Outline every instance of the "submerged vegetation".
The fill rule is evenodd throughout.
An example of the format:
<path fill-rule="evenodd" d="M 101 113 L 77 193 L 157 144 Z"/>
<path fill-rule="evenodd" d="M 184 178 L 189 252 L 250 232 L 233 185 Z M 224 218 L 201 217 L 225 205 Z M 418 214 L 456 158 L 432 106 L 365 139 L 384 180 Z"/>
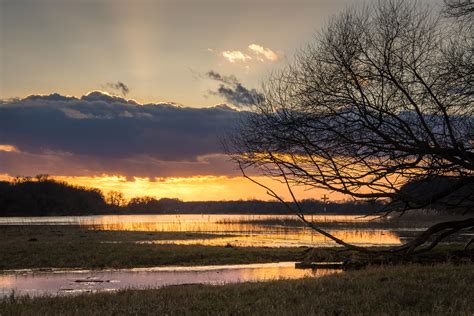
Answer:
<path fill-rule="evenodd" d="M 459 220 L 468 217 L 465 215 L 458 215 L 446 213 L 439 213 L 435 211 L 430 211 L 422 212 L 418 211 L 414 212 L 407 211 L 403 216 L 368 216 L 360 215 L 354 220 L 343 219 L 339 221 L 335 220 L 330 216 L 326 217 L 323 215 L 313 219 L 311 215 L 307 216 L 308 221 L 317 223 L 319 227 L 334 229 L 366 229 L 389 228 L 404 228 L 423 229 L 436 223 L 451 220 Z M 238 219 L 240 224 L 290 227 L 306 227 L 307 225 L 295 216 L 293 217 L 280 217 L 276 216 L 275 217 L 248 219 Z M 236 221 L 231 219 L 224 219 L 219 223 L 232 223 Z"/>
<path fill-rule="evenodd" d="M 318 279 L 284 280 L 260 283 L 248 283 L 216 286 L 204 285 L 191 285 L 175 286 L 152 290 L 128 290 L 109 293 L 60 297 L 45 297 L 35 298 L 11 296 L 0 302 L 0 314 L 11 315 L 44 315 L 48 314 L 89 315 L 114 315 L 123 314 L 144 315 L 148 314 L 179 315 L 207 315 L 212 314 L 227 315 L 234 314 L 249 315 L 287 314 L 296 315 L 354 315 L 358 314 L 375 315 L 416 315 L 425 314 L 448 315 L 472 315 L 474 311 L 474 302 L 470 296 L 474 279 L 474 265 L 455 266 L 447 264 L 429 266 L 412 265 L 392 267 L 374 267 L 359 271 L 351 271 Z"/>

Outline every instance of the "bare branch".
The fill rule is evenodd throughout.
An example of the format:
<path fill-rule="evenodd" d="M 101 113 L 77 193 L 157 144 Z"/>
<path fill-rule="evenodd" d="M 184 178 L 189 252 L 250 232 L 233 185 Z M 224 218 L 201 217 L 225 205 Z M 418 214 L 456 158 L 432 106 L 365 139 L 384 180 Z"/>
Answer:
<path fill-rule="evenodd" d="M 359 199 L 387 201 L 380 214 L 432 207 L 469 214 L 474 211 L 474 82 L 472 28 L 454 19 L 443 19 L 441 13 L 413 2 L 401 0 L 380 1 L 361 9 L 350 9 L 333 19 L 316 39 L 315 43 L 303 49 L 286 69 L 273 75 L 265 85 L 265 98 L 254 106 L 254 113 L 243 122 L 231 143 L 230 153 L 242 170 L 249 167 L 256 168 L 269 177 L 276 178 L 286 185 L 293 202 L 290 207 L 305 220 L 292 189 L 293 185 L 331 190 Z M 453 9 L 463 10 L 472 16 L 472 1 L 446 1 L 446 12 Z M 458 231 L 454 226 L 437 233 L 440 239 Z M 283 202 L 274 192 L 266 188 L 270 195 Z"/>

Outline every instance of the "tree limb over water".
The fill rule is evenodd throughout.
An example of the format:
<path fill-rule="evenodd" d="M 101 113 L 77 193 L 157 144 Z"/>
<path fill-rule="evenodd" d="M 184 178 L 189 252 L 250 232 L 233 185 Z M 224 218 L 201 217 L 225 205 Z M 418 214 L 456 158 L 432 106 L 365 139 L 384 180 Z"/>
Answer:
<path fill-rule="evenodd" d="M 472 30 L 472 10 L 464 11 L 468 19 L 442 18 L 442 12 L 436 12 L 416 2 L 394 0 L 378 2 L 371 6 L 349 9 L 331 21 L 316 38 L 315 43 L 301 50 L 292 62 L 282 71 L 274 73 L 266 83 L 264 89 L 265 99 L 253 106 L 253 114 L 243 121 L 229 143 L 229 152 L 243 170 L 253 168 L 286 184 L 293 199 L 294 212 L 306 223 L 304 216 L 299 209 L 292 187 L 322 188 L 366 200 L 384 200 L 389 202 L 379 214 L 427 208 L 449 209 L 465 214 L 472 214 L 474 207 L 474 94 Z M 390 250 L 396 252 L 413 252 L 434 237 L 429 249 L 448 236 L 474 226 L 473 218 L 460 222 L 448 222 L 433 226 L 409 244 Z M 307 222 L 308 226 L 325 235 L 314 223 Z M 350 246 L 332 237 L 331 239 L 344 246 Z M 276 194 L 267 187 L 270 195 L 277 198 Z"/>

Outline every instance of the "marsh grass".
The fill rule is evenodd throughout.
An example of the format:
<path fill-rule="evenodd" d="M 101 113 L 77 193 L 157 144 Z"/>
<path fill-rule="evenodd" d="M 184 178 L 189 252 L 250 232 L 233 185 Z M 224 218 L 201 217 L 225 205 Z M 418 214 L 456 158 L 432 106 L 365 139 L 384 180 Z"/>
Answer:
<path fill-rule="evenodd" d="M 472 284 L 474 284 L 474 265 L 459 265 L 439 264 L 432 266 L 404 265 L 394 267 L 380 266 L 316 279 L 286 280 L 257 283 L 248 283 L 219 286 L 200 285 L 174 286 L 151 290 L 127 290 L 114 293 L 103 293 L 55 298 L 51 297 L 33 298 L 12 296 L 0 302 L 0 315 L 7 315 L 198 315 L 362 315 L 418 315 L 422 314 L 443 315 L 472 315 L 474 311 L 474 300 L 472 300 Z"/>
<path fill-rule="evenodd" d="M 0 270 L 35 268 L 88 268 L 93 269 L 146 267 L 168 265 L 179 265 L 183 266 L 196 265 L 227 264 L 260 263 L 280 261 L 296 261 L 301 258 L 302 250 L 297 248 L 246 248 L 174 245 L 142 244 L 136 241 L 190 239 L 199 238 L 199 239 L 220 237 L 220 235 L 189 233 L 155 232 L 113 231 L 90 230 L 78 226 L 26 225 L 24 226 L 1 226 L 0 231 Z"/>
<path fill-rule="evenodd" d="M 342 221 L 344 220 L 335 221 L 331 216 L 315 221 L 320 227 L 335 229 L 347 229 L 345 228 L 355 229 L 425 229 L 437 223 L 447 221 L 463 219 L 467 217 L 457 215 L 425 213 L 421 212 L 420 214 L 414 213 L 408 213 L 401 216 L 391 215 L 393 216 L 364 220 L 364 215 L 360 215 L 359 220 L 353 221 Z M 245 220 L 234 221 L 230 220 L 224 220 L 218 223 L 227 224 L 237 223 L 247 225 L 281 226 L 286 227 L 305 227 L 306 225 L 295 216 L 294 218 L 288 217 L 260 218 Z M 311 215 L 307 215 L 306 220 L 313 221 Z"/>

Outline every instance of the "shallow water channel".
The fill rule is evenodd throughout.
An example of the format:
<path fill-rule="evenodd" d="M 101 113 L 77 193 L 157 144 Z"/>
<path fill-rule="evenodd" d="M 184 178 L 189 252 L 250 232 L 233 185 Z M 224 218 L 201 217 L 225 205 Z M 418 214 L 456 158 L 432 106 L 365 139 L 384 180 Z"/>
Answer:
<path fill-rule="evenodd" d="M 0 297 L 9 296 L 14 291 L 15 295 L 28 295 L 32 296 L 45 295 L 61 295 L 110 291 L 131 288 L 139 289 L 150 288 L 155 288 L 172 285 L 193 284 L 221 284 L 245 282 L 265 281 L 279 279 L 297 279 L 307 277 L 317 277 L 342 272 L 342 270 L 330 269 L 319 270 L 303 269 L 294 269 L 294 262 L 282 262 L 278 263 L 233 265 L 178 267 L 166 267 L 108 270 L 70 270 L 34 271 L 28 270 L 7 272 L 0 275 Z"/>

